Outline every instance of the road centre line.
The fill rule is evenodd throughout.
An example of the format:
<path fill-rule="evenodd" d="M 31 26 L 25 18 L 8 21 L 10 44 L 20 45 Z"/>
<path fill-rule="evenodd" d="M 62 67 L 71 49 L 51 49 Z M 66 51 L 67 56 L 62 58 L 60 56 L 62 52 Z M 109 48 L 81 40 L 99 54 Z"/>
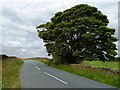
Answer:
<path fill-rule="evenodd" d="M 31 62 L 34 66 L 35 65 L 35 68 L 38 68 L 36 69 L 40 70 L 40 68 L 36 66 L 35 63 Z"/>
<path fill-rule="evenodd" d="M 32 62 L 31 62 L 34 66 L 36 64 Z"/>
<path fill-rule="evenodd" d="M 39 70 L 41 69 L 36 66 L 35 67 Z"/>
<path fill-rule="evenodd" d="M 46 72 L 44 72 L 44 73 L 53 78 L 65 84 L 69 84 L 68 83 L 52 75 Z"/>

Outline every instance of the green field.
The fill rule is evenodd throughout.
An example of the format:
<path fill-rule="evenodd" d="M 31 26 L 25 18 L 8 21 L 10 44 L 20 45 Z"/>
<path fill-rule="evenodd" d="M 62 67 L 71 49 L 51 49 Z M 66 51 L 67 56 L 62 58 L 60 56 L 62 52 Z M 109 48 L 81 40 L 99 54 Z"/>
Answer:
<path fill-rule="evenodd" d="M 20 59 L 16 58 L 6 58 L 8 59 L 4 59 L 2 62 L 2 88 L 20 88 L 20 77 L 19 79 L 20 72 L 20 68 L 23 63 L 24 62 Z"/>
<path fill-rule="evenodd" d="M 109 68 L 114 71 L 114 69 L 119 70 L 118 65 L 119 64 L 120 66 L 120 63 L 116 62 L 104 62 L 106 63 L 99 61 L 84 61 L 83 63 L 79 64 L 63 65 L 56 65 L 52 63 L 47 60 L 38 59 L 34 59 L 36 60 L 44 63 L 49 65 L 50 66 L 54 67 L 58 69 L 66 71 L 74 74 L 88 78 L 94 80 L 107 84 L 112 86 L 119 87 L 120 87 L 118 84 L 118 81 L 120 81 L 120 77 L 119 73 L 115 73 L 108 70 L 97 69 L 100 68 Z M 89 67 L 90 65 L 90 69 Z M 97 68 L 94 68 L 95 67 Z"/>
<path fill-rule="evenodd" d="M 120 66 L 120 61 L 119 63 L 117 62 L 110 61 L 106 62 L 98 61 L 84 61 L 84 64 L 94 67 L 103 68 L 109 68 L 115 70 L 119 70 L 119 67 L 117 66 Z"/>

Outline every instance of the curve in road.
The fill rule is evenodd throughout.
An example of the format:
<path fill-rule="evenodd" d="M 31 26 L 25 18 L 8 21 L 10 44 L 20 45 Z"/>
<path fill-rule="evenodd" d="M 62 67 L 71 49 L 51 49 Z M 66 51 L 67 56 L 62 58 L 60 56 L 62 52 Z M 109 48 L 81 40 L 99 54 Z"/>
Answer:
<path fill-rule="evenodd" d="M 73 74 L 60 70 L 56 69 L 52 67 L 50 67 L 42 63 L 32 60 L 25 60 L 23 65 L 21 69 L 20 80 L 21 78 L 21 87 L 24 88 L 116 88 L 96 81 L 92 80 L 79 76 Z"/>

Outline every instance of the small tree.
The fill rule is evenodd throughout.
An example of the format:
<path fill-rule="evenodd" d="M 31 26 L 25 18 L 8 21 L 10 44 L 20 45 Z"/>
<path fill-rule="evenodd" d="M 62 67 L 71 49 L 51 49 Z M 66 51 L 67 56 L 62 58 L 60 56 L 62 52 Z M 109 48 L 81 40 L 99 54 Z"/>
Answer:
<path fill-rule="evenodd" d="M 54 17 L 51 18 L 51 22 L 47 22 L 46 24 L 42 24 L 37 27 L 39 37 L 42 38 L 45 43 L 45 45 L 49 54 L 52 54 L 53 58 L 55 63 L 76 63 L 82 60 L 87 59 L 98 59 L 104 61 L 111 59 L 113 59 L 116 54 L 118 54 L 114 51 L 117 49 L 115 44 L 112 42 L 116 42 L 118 40 L 112 35 L 114 35 L 115 29 L 107 27 L 107 26 L 109 22 L 107 18 L 108 17 L 104 15 L 94 7 L 85 4 L 81 4 L 73 7 L 62 12 L 60 12 L 56 13 Z"/>

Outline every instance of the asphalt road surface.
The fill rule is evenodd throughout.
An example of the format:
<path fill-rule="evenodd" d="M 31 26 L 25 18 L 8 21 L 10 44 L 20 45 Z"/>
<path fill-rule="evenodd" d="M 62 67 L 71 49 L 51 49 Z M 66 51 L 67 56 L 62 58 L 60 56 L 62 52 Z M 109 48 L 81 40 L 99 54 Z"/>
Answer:
<path fill-rule="evenodd" d="M 73 74 L 60 70 L 50 67 L 42 63 L 32 60 L 25 60 L 23 65 L 21 69 L 21 75 L 20 73 L 21 83 L 21 87 L 24 88 L 114 88 L 114 87 L 104 84 L 97 82 L 93 80 L 92 80 L 79 76 Z"/>

